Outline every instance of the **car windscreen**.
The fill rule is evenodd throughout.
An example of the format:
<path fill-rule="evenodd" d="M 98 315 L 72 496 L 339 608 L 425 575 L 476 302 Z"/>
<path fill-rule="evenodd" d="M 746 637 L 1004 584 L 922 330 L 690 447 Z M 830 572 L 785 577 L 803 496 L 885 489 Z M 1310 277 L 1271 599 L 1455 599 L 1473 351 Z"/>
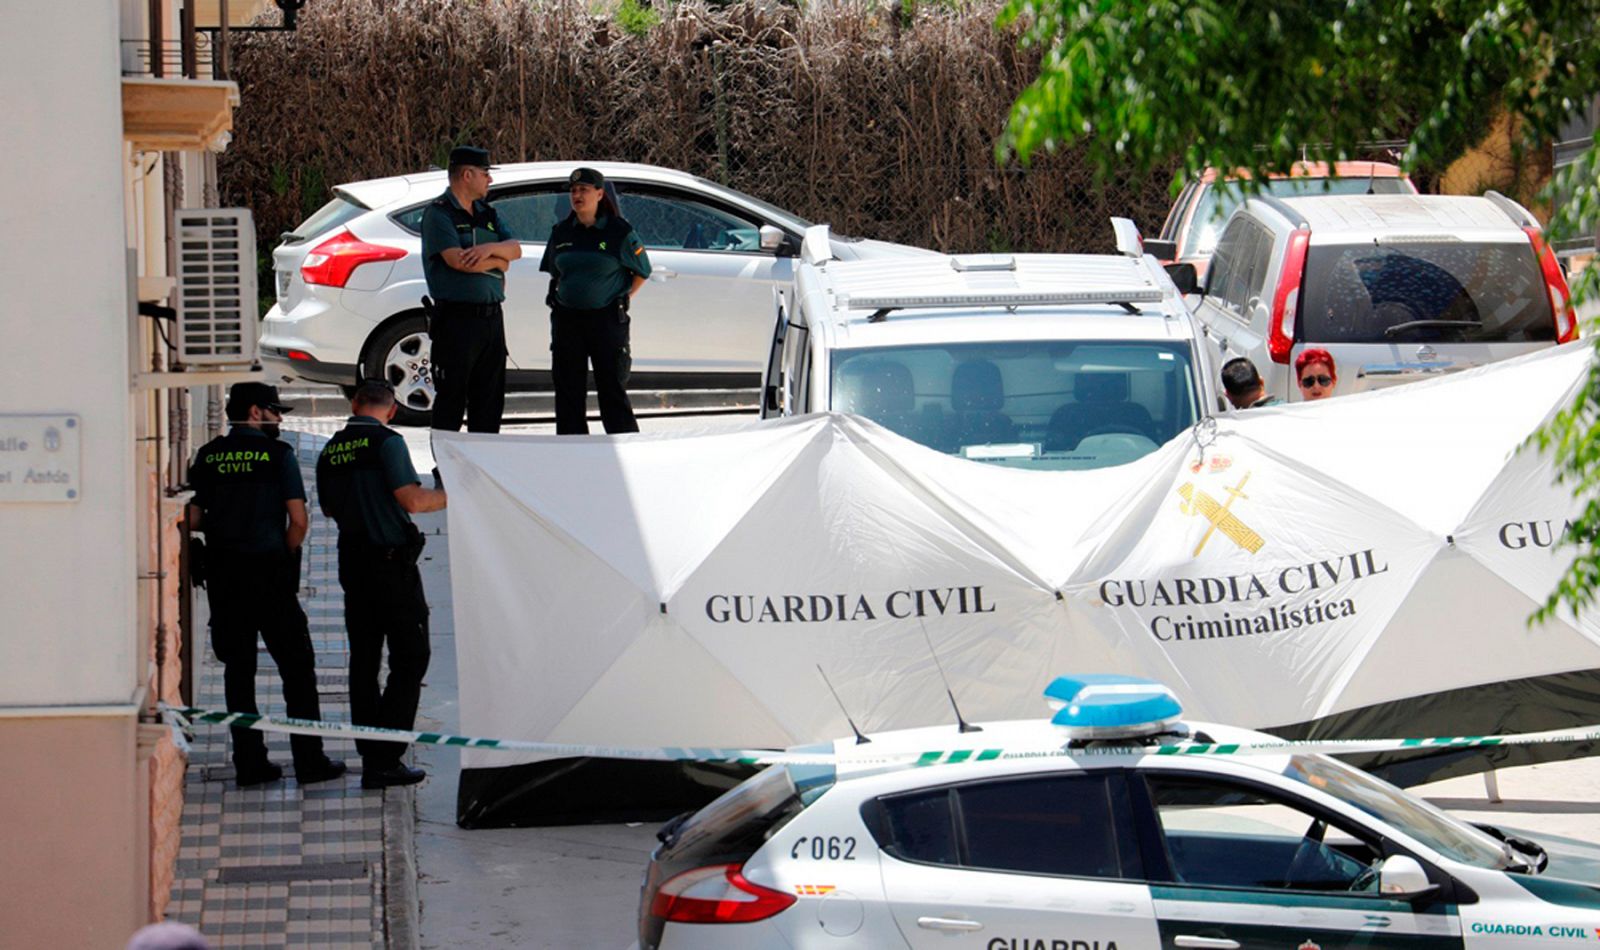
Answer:
<path fill-rule="evenodd" d="M 831 368 L 831 409 L 862 415 L 903 436 L 940 451 L 997 465 L 1042 470 L 1098 468 L 1132 462 L 1191 426 L 1198 416 L 1191 352 L 1187 344 L 1143 341 L 1051 341 L 1045 340 L 835 350 Z"/>
<path fill-rule="evenodd" d="M 1500 869 L 1506 867 L 1506 854 L 1500 844 L 1488 835 L 1456 819 L 1434 806 L 1366 773 L 1326 756 L 1292 755 L 1283 773 L 1287 777 L 1328 794 L 1393 827 L 1451 860 L 1479 867 Z"/>
<path fill-rule="evenodd" d="M 345 224 L 366 213 L 369 209 L 342 197 L 336 197 L 324 205 L 293 230 L 292 237 L 286 237 L 286 243 L 299 243 L 310 240 Z"/>
<path fill-rule="evenodd" d="M 1530 244 L 1524 240 L 1506 243 L 1452 241 L 1314 246 L 1308 251 L 1300 308 L 1300 338 L 1318 343 L 1491 342 L 1546 342 L 1556 337 L 1548 293 Z"/>
<path fill-rule="evenodd" d="M 1209 255 L 1213 253 L 1228 218 L 1244 200 L 1246 194 L 1238 181 L 1222 180 L 1203 190 L 1192 217 L 1182 246 L 1184 256 Z M 1281 198 L 1335 195 L 1396 194 L 1415 194 L 1415 189 L 1407 179 L 1391 177 L 1354 178 L 1294 177 L 1269 179 L 1267 192 Z"/>

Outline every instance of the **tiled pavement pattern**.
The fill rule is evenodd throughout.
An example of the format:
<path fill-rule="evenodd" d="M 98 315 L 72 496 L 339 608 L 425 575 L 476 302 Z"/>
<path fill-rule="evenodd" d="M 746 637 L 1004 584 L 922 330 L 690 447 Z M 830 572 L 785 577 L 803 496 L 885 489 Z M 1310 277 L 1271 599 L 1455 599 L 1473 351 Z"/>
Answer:
<path fill-rule="evenodd" d="M 234 787 L 227 729 L 198 725 L 189 759 L 182 824 L 182 844 L 168 917 L 197 927 L 215 947 L 341 947 L 382 948 L 405 945 L 414 922 L 386 920 L 386 901 L 401 909 L 415 904 L 385 888 L 385 791 L 363 791 L 359 785 L 359 758 L 349 740 L 328 740 L 326 753 L 351 767 L 341 780 L 301 788 L 293 781 L 288 736 L 269 734 L 267 744 L 271 759 L 285 767 L 285 780 L 244 790 Z M 314 459 L 328 435 L 285 431 L 282 437 L 296 447 L 308 491 L 312 530 L 305 548 L 301 593 L 317 655 L 317 674 L 323 718 L 349 721 L 347 655 L 333 526 L 320 515 L 315 497 Z M 197 615 L 196 706 L 224 709 L 222 668 L 209 649 L 207 631 Z M 389 791 L 391 850 L 398 849 L 405 874 L 388 867 L 390 880 L 408 877 L 414 794 L 408 789 Z M 257 697 L 263 714 L 284 714 L 280 684 L 271 656 L 260 646 Z"/>

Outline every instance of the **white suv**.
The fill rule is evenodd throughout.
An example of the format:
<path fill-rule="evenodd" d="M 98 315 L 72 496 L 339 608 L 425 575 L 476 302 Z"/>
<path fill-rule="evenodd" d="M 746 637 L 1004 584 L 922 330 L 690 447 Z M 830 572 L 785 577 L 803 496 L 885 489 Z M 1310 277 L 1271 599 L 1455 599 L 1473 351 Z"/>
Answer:
<path fill-rule="evenodd" d="M 1197 327 L 1172 282 L 1154 258 L 1142 254 L 1132 222 L 1118 221 L 1120 255 L 959 255 L 888 261 L 832 260 L 823 228 L 809 233 L 794 285 L 778 299 L 778 318 L 762 396 L 764 417 L 830 410 L 864 415 L 892 431 L 937 450 L 988 463 L 1031 469 L 1087 469 L 1130 462 L 1191 427 L 1213 404 L 1215 375 L 1197 348 Z"/>
<path fill-rule="evenodd" d="M 1510 199 L 1491 191 L 1484 197 L 1381 195 L 1249 199 L 1232 217 L 1220 237 L 1197 311 L 1218 364 L 1238 356 L 1250 357 L 1263 376 L 1268 394 L 1283 399 L 1300 399 L 1290 366 L 1306 348 L 1324 348 L 1335 358 L 1339 395 L 1451 372 L 1573 340 L 1579 334 L 1566 281 L 1532 214 Z"/>
<path fill-rule="evenodd" d="M 686 173 L 648 165 L 593 163 L 607 178 L 609 191 L 650 252 L 654 274 L 635 302 L 632 327 L 633 385 L 643 388 L 739 388 L 757 385 L 769 330 L 772 287 L 788 283 L 807 221 L 755 198 Z M 359 377 L 383 378 L 395 385 L 407 424 L 425 422 L 433 404 L 429 343 L 420 299 L 426 292 L 420 256 L 419 224 L 424 206 L 447 188 L 445 172 L 434 172 L 345 184 L 334 189 L 335 198 L 299 226 L 274 252 L 277 300 L 264 321 L 259 348 L 273 378 L 350 385 Z M 497 165 L 489 199 L 525 251 L 507 274 L 508 389 L 550 389 L 549 320 L 545 300 L 548 277 L 537 269 L 551 226 L 568 213 L 568 176 L 577 162 Z M 831 251 L 840 259 L 887 255 L 926 255 L 932 252 L 883 242 L 834 237 Z"/>

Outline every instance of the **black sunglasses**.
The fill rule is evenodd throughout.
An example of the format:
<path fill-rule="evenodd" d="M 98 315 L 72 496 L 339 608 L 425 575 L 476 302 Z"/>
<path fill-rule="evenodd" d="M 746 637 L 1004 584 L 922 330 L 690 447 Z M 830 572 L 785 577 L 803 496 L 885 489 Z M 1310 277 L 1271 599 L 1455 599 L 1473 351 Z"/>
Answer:
<path fill-rule="evenodd" d="M 1300 385 L 1306 389 L 1314 385 L 1324 387 L 1330 386 L 1333 382 L 1333 378 L 1326 375 L 1310 375 L 1303 377 L 1300 381 Z"/>

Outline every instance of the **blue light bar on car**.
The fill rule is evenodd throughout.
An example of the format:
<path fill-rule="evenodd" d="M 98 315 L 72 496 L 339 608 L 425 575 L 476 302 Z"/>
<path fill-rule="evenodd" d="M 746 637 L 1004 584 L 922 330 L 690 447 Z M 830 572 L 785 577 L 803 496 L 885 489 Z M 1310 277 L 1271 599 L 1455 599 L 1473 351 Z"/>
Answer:
<path fill-rule="evenodd" d="M 1052 709 L 1056 710 L 1051 722 L 1071 739 L 1121 739 L 1155 735 L 1170 730 L 1182 715 L 1182 706 L 1170 689 L 1163 684 L 1143 678 L 1114 674 L 1085 674 L 1057 678 L 1043 692 Z"/>

